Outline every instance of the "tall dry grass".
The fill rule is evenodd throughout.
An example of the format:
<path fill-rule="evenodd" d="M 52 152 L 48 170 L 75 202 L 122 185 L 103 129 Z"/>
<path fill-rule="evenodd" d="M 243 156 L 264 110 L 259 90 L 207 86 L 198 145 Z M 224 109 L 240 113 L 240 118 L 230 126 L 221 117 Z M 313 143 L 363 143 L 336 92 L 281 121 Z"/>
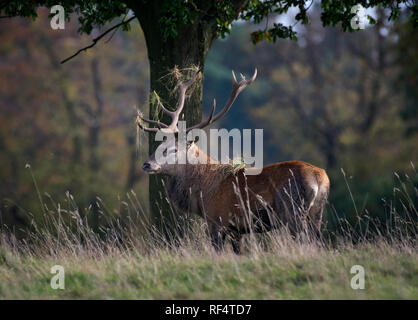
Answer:
<path fill-rule="evenodd" d="M 5 225 L 0 228 L 0 298 L 36 299 L 65 298 L 140 298 L 254 299 L 279 298 L 295 299 L 364 298 L 418 298 L 418 292 L 417 215 L 416 204 L 418 193 L 411 178 L 400 180 L 393 199 L 387 200 L 387 220 L 381 220 L 364 210 L 357 208 L 354 222 L 342 218 L 328 205 L 321 239 L 310 237 L 294 237 L 284 228 L 260 234 L 250 233 L 244 237 L 242 255 L 235 255 L 229 243 L 220 254 L 212 248 L 205 221 L 195 216 L 180 214 L 172 207 L 171 213 L 177 222 L 176 227 L 162 231 L 156 229 L 133 191 L 129 192 L 116 210 L 107 207 L 105 201 L 97 197 L 97 205 L 101 226 L 98 231 L 89 225 L 92 209 L 80 210 L 73 196 L 68 192 L 62 205 L 38 190 L 42 214 L 41 219 L 33 219 L 23 238 L 18 238 Z M 355 291 L 350 287 L 350 267 L 355 264 L 363 265 L 367 271 L 367 290 Z M 49 269 L 54 264 L 64 265 L 66 269 L 66 291 L 53 291 L 49 285 L 51 276 Z M 337 228 L 329 228 L 330 221 L 336 222 Z M 348 194 L 356 205 L 347 182 Z"/>

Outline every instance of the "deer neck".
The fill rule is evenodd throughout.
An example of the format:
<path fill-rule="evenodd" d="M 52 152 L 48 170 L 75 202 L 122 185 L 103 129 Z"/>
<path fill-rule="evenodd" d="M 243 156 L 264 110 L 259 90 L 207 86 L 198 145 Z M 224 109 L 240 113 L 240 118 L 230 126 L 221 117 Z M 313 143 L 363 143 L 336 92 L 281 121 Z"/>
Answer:
<path fill-rule="evenodd" d="M 174 204 L 175 206 L 184 211 L 190 211 L 199 212 L 198 208 L 203 198 L 204 198 L 214 190 L 224 178 L 224 176 L 221 169 L 222 165 L 210 158 L 210 156 L 196 146 L 193 146 L 195 159 L 200 160 L 199 163 L 193 164 L 190 163 L 182 165 L 177 165 L 177 169 L 174 174 L 171 174 L 167 186 L 167 192 L 170 199 Z"/>

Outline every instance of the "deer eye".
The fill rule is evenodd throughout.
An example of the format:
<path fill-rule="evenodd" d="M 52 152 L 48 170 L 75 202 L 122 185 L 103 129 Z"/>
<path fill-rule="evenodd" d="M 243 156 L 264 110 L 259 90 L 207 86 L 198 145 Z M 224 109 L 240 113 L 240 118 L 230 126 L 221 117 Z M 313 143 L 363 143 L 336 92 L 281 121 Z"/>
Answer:
<path fill-rule="evenodd" d="M 171 148 L 164 150 L 163 155 L 166 156 L 169 154 L 176 154 L 177 152 L 177 148 Z"/>

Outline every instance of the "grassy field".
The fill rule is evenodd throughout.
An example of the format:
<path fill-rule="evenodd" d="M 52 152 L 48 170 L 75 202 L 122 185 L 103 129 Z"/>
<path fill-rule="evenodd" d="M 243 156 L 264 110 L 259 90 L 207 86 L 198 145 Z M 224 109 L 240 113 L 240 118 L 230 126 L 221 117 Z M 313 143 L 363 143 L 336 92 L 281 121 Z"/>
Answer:
<path fill-rule="evenodd" d="M 100 235 L 89 226 L 89 211 L 81 214 L 72 196 L 68 193 L 65 209 L 59 205 L 42 203 L 42 220 L 37 224 L 33 222 L 24 239 L 17 240 L 14 233 L 4 226 L 0 226 L 0 299 L 418 299 L 418 253 L 417 246 L 418 214 L 415 204 L 417 193 L 416 189 L 410 196 L 405 192 L 402 215 L 393 207 L 389 213 L 390 219 L 380 228 L 368 214 L 359 211 L 357 222 L 360 230 L 343 219 L 337 220 L 341 230 L 327 231 L 326 226 L 322 241 L 295 240 L 284 230 L 269 232 L 262 235 L 246 235 L 243 244 L 243 255 L 234 255 L 229 243 L 223 252 L 217 254 L 211 246 L 207 231 L 207 225 L 200 219 L 195 220 L 176 215 L 176 220 L 182 229 L 183 237 L 173 243 L 162 239 L 149 222 L 149 217 L 142 209 L 133 192 L 127 195 L 130 203 L 123 204 L 129 214 L 122 219 L 104 220 L 112 215 L 98 197 L 98 205 L 101 209 L 103 226 Z M 65 289 L 52 289 L 50 284 L 53 276 L 50 269 L 55 265 L 63 266 L 65 273 Z M 349 272 L 355 264 L 364 267 L 365 288 L 356 290 L 351 287 L 351 280 L 356 275 Z"/>
<path fill-rule="evenodd" d="M 267 249 L 251 243 L 243 255 L 235 256 L 228 247 L 224 253 L 218 254 L 211 250 L 208 242 L 201 244 L 193 243 L 183 244 L 179 249 L 157 248 L 146 253 L 139 249 L 112 248 L 109 244 L 105 249 L 80 247 L 53 249 L 47 254 L 47 248 L 41 248 L 42 254 L 24 254 L 15 252 L 10 244 L 3 244 L 0 249 L 0 299 L 7 299 L 418 299 L 418 255 L 413 247 L 401 244 L 391 245 L 381 240 L 356 246 L 342 244 L 332 249 L 326 249 L 316 244 L 301 244 L 278 235 L 274 240 L 274 245 Z M 50 272 L 51 267 L 58 264 L 65 268 L 65 290 L 53 290 L 50 286 L 50 281 L 53 276 Z M 350 285 L 351 277 L 350 270 L 353 265 L 362 265 L 365 271 L 365 289 L 353 290 Z"/>

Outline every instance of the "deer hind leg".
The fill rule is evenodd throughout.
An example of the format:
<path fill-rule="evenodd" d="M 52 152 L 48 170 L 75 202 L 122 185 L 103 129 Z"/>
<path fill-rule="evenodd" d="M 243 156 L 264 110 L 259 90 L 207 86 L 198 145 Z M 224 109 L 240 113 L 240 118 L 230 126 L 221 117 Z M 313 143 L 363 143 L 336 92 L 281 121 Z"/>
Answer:
<path fill-rule="evenodd" d="M 318 193 L 314 200 L 314 202 L 309 211 L 308 214 L 309 221 L 314 234 L 317 238 L 317 239 L 321 239 L 321 230 L 320 232 L 321 227 L 323 211 L 328 197 L 328 189 L 324 187 L 320 186 Z"/>
<path fill-rule="evenodd" d="M 276 210 L 281 218 L 280 219 L 289 230 L 293 238 L 306 238 L 309 234 L 310 225 L 309 213 L 314 206 L 318 191 L 318 187 L 316 183 L 303 183 L 294 181 L 290 181 L 288 185 L 277 191 L 274 205 Z"/>

